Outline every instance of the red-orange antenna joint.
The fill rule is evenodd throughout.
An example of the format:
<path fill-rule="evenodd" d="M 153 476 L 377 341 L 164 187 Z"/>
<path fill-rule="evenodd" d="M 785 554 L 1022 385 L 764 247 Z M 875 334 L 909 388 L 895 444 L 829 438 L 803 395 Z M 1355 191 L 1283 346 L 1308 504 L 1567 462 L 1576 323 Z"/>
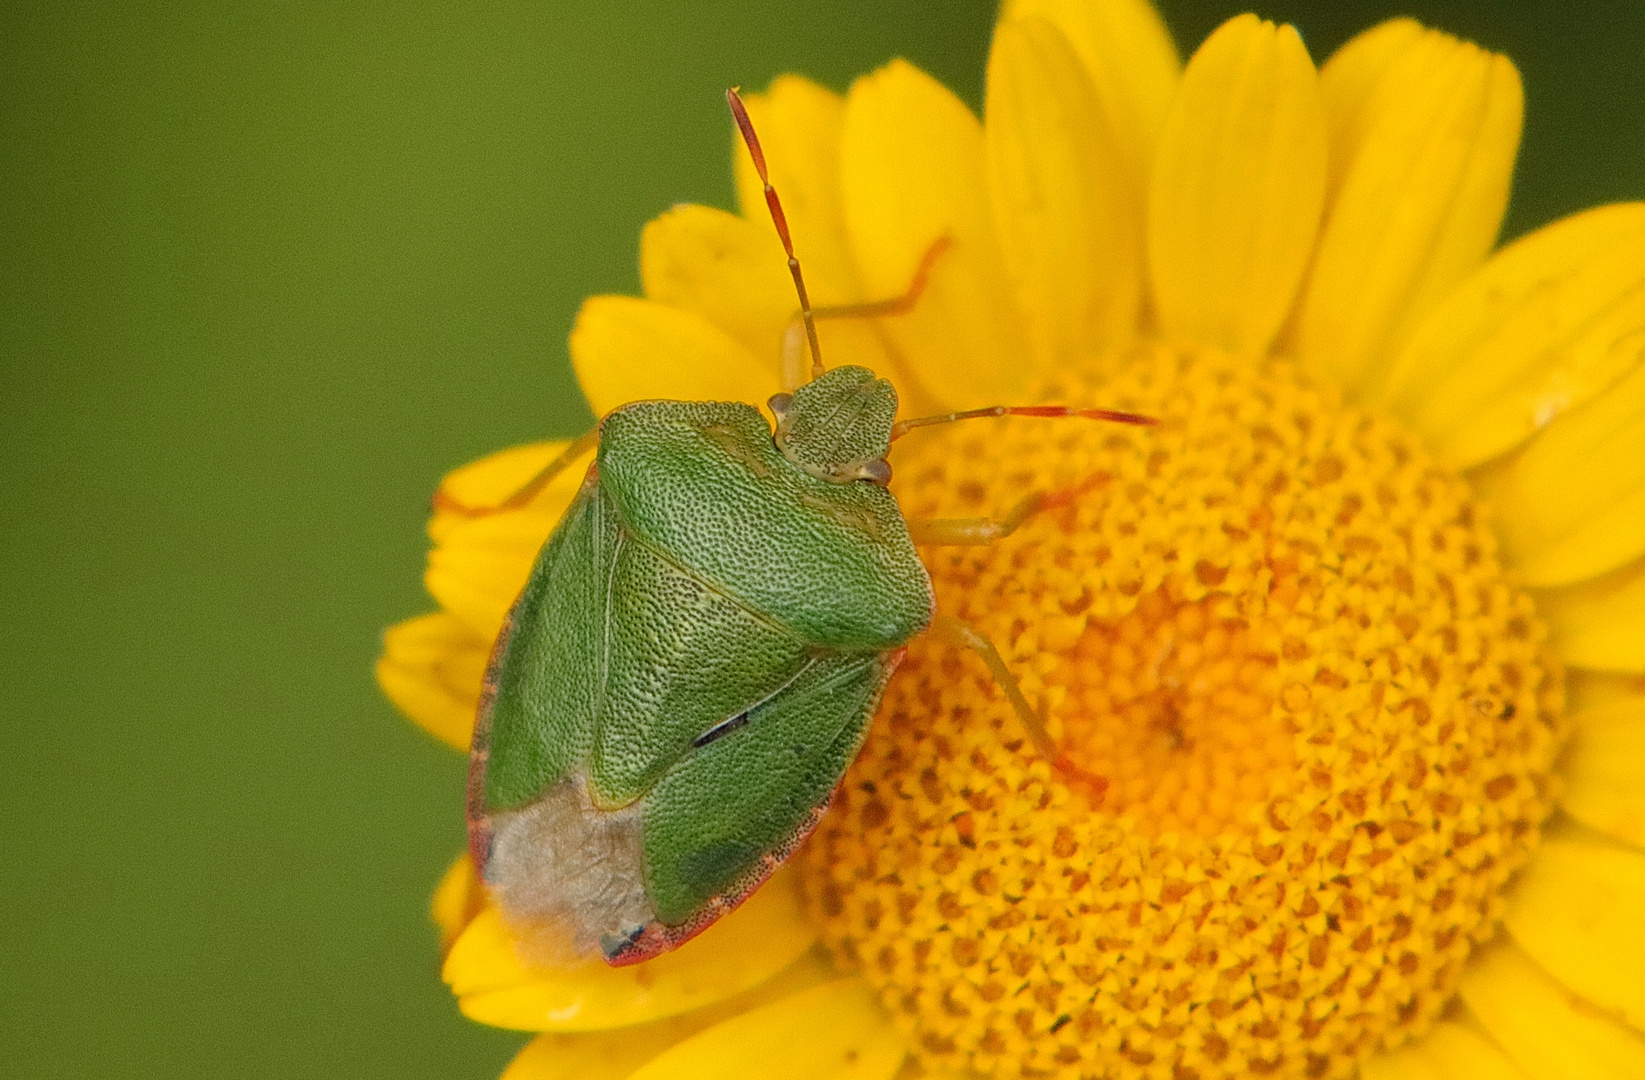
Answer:
<path fill-rule="evenodd" d="M 794 252 L 788 225 L 778 195 L 770 181 L 765 157 L 753 125 L 736 87 L 727 90 L 726 98 L 742 139 L 747 147 L 762 184 L 767 205 L 788 259 L 788 264 L 797 292 L 812 359 L 812 377 L 816 378 L 824 372 L 815 320 L 803 279 L 800 264 Z"/>
<path fill-rule="evenodd" d="M 891 438 L 895 440 L 917 428 L 970 419 L 1003 417 L 1007 416 L 1049 418 L 1079 418 L 1141 426 L 1151 426 L 1158 422 L 1154 417 L 1127 411 L 1098 408 L 1078 408 L 1063 406 L 993 406 L 989 407 L 898 421 L 893 427 Z"/>

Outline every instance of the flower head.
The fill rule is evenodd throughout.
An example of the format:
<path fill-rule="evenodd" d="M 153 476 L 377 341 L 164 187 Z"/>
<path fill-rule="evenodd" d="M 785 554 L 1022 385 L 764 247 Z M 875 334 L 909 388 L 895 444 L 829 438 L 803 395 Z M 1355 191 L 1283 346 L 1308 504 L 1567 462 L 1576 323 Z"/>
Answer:
<path fill-rule="evenodd" d="M 1217 30 L 1182 68 L 1155 14 L 1136 0 L 1017 0 L 996 28 L 983 124 L 941 86 L 901 61 L 857 81 L 844 98 L 790 76 L 749 100 L 817 302 L 848 305 L 899 295 L 934 242 L 949 242 L 912 311 L 823 322 L 823 356 L 892 378 L 911 413 L 1003 403 L 1101 405 L 1158 417 L 1147 430 L 1014 418 L 916 433 L 897 443 L 893 489 L 909 518 L 995 516 L 1029 490 L 1076 493 L 996 545 L 923 550 L 941 610 L 973 621 L 995 641 L 1078 773 L 1056 772 L 1034 755 L 983 663 L 917 639 L 817 834 L 788 870 L 690 946 L 631 969 L 534 969 L 461 859 L 436 892 L 448 980 L 469 1016 L 542 1034 L 509 1075 L 671 1076 L 746 1071 L 781 1055 L 825 1075 L 1163 1078 L 1645 1075 L 1645 939 L 1627 916 L 1645 907 L 1645 496 L 1645 204 L 1603 207 L 1551 225 L 1493 254 L 1519 134 L 1521 89 L 1509 61 L 1403 19 L 1366 31 L 1317 69 L 1294 31 L 1242 15 Z M 794 301 L 751 165 L 738 156 L 742 216 L 686 205 L 648 225 L 640 253 L 646 298 L 593 297 L 572 332 L 573 361 L 597 413 L 637 398 L 763 400 L 780 388 L 778 359 Z M 389 695 L 435 734 L 463 747 L 488 648 L 535 555 L 578 483 L 567 473 L 518 510 L 472 519 L 436 512 L 427 583 L 444 610 L 391 629 L 378 673 Z M 500 503 L 558 451 L 546 444 L 506 451 L 451 474 L 441 490 L 458 504 Z"/>

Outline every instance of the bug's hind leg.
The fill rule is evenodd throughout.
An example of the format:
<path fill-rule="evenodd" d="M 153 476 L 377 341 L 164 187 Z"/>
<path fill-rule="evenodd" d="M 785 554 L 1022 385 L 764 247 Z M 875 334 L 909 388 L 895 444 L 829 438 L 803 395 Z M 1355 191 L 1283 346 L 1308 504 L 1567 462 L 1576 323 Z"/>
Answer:
<path fill-rule="evenodd" d="M 1009 536 L 1036 514 L 1068 505 L 1101 482 L 1103 478 L 1099 473 L 1077 485 L 1057 491 L 1030 493 L 1013 506 L 1003 517 L 997 518 L 911 519 L 907 523 L 911 539 L 917 545 L 938 546 L 987 545 Z"/>
<path fill-rule="evenodd" d="M 1039 754 L 1064 778 L 1083 787 L 1095 802 L 1100 800 L 1109 785 L 1107 780 L 1082 768 L 1063 753 L 1049 733 L 1041 710 L 1035 710 L 1024 695 L 1019 683 L 991 641 L 971 624 L 952 616 L 936 614 L 930 626 L 930 632 L 939 642 L 973 651 L 982 659 L 1019 718 Z"/>
<path fill-rule="evenodd" d="M 470 506 L 452 497 L 442 489 L 436 491 L 432 499 L 433 509 L 469 517 L 482 517 L 517 509 L 526 505 L 558 475 L 575 464 L 598 443 L 600 427 L 596 425 L 593 429 L 571 441 L 562 453 L 553 459 L 523 485 L 499 503 L 489 506 Z"/>

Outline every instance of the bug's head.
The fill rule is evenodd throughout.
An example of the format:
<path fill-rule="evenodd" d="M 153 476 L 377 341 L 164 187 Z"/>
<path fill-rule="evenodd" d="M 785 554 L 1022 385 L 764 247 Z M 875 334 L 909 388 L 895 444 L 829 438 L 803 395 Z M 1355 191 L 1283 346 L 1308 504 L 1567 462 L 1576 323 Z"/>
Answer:
<path fill-rule="evenodd" d="M 777 421 L 774 440 L 786 458 L 805 471 L 833 483 L 866 480 L 883 486 L 890 481 L 891 469 L 886 460 L 899 399 L 892 384 L 860 366 L 848 365 L 830 369 L 790 393 L 775 394 L 767 403 Z"/>

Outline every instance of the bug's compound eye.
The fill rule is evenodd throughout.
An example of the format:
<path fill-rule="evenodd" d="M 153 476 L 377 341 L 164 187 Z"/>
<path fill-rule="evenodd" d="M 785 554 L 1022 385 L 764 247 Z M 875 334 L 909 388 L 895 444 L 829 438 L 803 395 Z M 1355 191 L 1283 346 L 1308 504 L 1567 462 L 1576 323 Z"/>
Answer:
<path fill-rule="evenodd" d="M 767 406 L 778 421 L 783 420 L 788 412 L 792 402 L 792 393 L 781 392 L 773 395 L 768 399 Z"/>

